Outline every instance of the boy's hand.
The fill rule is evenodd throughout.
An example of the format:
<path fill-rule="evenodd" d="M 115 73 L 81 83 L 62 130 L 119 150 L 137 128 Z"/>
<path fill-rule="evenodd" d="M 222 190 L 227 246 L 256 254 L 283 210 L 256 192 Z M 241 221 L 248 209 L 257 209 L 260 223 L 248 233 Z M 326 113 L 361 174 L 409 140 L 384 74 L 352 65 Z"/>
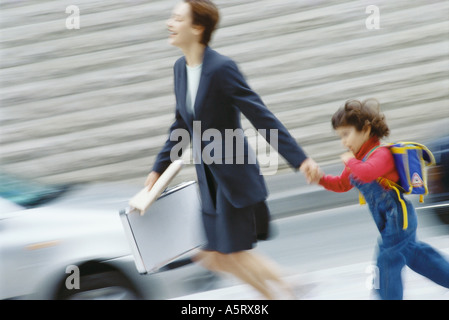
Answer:
<path fill-rule="evenodd" d="M 324 175 L 324 173 L 320 167 L 318 166 L 316 167 L 315 167 L 313 172 L 311 172 L 309 179 L 309 183 L 318 184 L 319 184 L 319 182 Z"/>
<path fill-rule="evenodd" d="M 346 164 L 349 160 L 355 158 L 354 154 L 351 152 L 347 152 L 343 154 L 340 157 L 342 161 Z"/>

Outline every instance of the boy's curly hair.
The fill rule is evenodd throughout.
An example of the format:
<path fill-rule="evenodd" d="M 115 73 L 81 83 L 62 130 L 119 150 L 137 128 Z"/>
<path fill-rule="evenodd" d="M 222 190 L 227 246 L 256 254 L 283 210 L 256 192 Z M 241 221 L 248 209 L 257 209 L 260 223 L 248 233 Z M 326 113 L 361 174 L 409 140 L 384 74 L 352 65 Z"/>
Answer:
<path fill-rule="evenodd" d="M 376 136 L 380 139 L 389 135 L 390 131 L 385 118 L 384 114 L 380 112 L 380 104 L 377 99 L 371 98 L 361 102 L 358 100 L 350 100 L 346 101 L 345 105 L 338 110 L 332 117 L 332 123 L 333 129 L 343 126 L 354 126 L 357 131 L 362 131 L 366 126 L 371 125 L 371 136 Z"/>

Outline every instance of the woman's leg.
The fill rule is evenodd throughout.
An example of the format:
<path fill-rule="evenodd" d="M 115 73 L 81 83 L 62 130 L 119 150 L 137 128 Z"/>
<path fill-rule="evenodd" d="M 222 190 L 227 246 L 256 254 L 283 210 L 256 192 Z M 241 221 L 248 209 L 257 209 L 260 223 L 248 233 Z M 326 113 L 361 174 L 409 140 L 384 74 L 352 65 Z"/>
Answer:
<path fill-rule="evenodd" d="M 214 251 L 200 251 L 197 255 L 194 260 L 200 263 L 206 268 L 215 272 L 225 272 L 233 275 L 242 281 L 252 286 L 268 299 L 275 299 L 272 288 L 267 281 L 272 281 L 279 285 L 281 290 L 286 293 L 282 296 L 290 299 L 295 298 L 293 290 L 281 279 L 278 267 L 273 262 L 262 256 L 251 251 L 242 251 L 226 254 Z"/>
<path fill-rule="evenodd" d="M 283 296 L 286 298 L 296 298 L 295 294 L 291 286 L 284 281 L 281 277 L 281 273 L 280 268 L 274 261 L 270 260 L 264 256 L 254 251 L 249 252 L 252 261 L 251 262 L 255 269 L 256 267 L 260 273 L 260 277 L 266 280 L 272 281 L 279 285 L 281 290 L 286 293 Z"/>
<path fill-rule="evenodd" d="M 212 271 L 230 273 L 242 281 L 252 286 L 264 296 L 268 299 L 274 299 L 264 279 L 260 277 L 260 272 L 258 272 L 248 258 L 245 251 L 241 251 L 239 252 L 226 254 L 215 251 L 200 251 L 194 259 L 206 268 Z"/>

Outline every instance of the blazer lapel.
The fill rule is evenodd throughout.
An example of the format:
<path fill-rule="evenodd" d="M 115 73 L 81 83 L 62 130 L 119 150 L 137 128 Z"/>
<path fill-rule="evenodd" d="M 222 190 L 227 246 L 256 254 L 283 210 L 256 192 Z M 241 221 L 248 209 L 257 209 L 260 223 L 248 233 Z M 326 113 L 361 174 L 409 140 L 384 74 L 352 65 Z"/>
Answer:
<path fill-rule="evenodd" d="M 195 115 L 193 119 L 199 119 L 199 116 L 202 109 L 205 96 L 209 87 L 210 81 L 209 81 L 212 68 L 211 54 L 214 53 L 210 47 L 206 47 L 204 55 L 202 68 L 199 85 L 194 105 Z M 176 93 L 180 109 L 181 114 L 188 124 L 190 127 L 191 125 L 192 117 L 191 113 L 187 110 L 186 102 L 187 86 L 187 79 L 186 62 L 183 58 L 177 66 L 176 75 L 177 73 L 176 82 Z"/>
<path fill-rule="evenodd" d="M 187 82 L 187 76 L 185 64 L 185 59 L 182 59 L 179 64 L 178 63 L 175 71 L 176 73 L 176 80 L 175 78 L 176 83 L 175 94 L 176 94 L 177 102 L 179 105 L 179 110 L 183 118 L 185 119 L 186 123 L 189 123 L 190 115 L 186 108 L 186 104 Z"/>
<path fill-rule="evenodd" d="M 206 47 L 205 50 L 201 74 L 199 85 L 196 97 L 194 106 L 195 114 L 194 119 L 198 119 L 202 109 L 205 96 L 208 90 L 210 82 L 209 79 L 210 79 L 211 63 L 211 58 L 212 50 L 210 47 Z"/>

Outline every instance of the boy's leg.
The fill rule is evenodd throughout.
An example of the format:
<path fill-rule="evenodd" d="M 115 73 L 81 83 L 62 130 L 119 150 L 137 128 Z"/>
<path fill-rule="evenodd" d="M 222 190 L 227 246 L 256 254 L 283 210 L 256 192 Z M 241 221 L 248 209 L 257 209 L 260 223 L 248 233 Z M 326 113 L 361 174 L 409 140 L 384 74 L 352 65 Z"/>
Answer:
<path fill-rule="evenodd" d="M 428 278 L 438 284 L 447 288 L 449 288 L 449 261 L 445 259 L 442 255 L 429 245 L 423 242 L 417 241 L 409 244 L 406 250 L 407 265 L 416 272 Z"/>
<path fill-rule="evenodd" d="M 395 250 L 389 249 L 385 249 L 379 248 L 379 254 L 377 260 L 377 265 L 379 269 L 379 286 L 378 293 L 381 299 L 386 300 L 402 300 L 403 296 L 403 289 L 401 273 L 402 269 L 405 264 L 405 259 L 403 255 L 399 252 Z"/>

